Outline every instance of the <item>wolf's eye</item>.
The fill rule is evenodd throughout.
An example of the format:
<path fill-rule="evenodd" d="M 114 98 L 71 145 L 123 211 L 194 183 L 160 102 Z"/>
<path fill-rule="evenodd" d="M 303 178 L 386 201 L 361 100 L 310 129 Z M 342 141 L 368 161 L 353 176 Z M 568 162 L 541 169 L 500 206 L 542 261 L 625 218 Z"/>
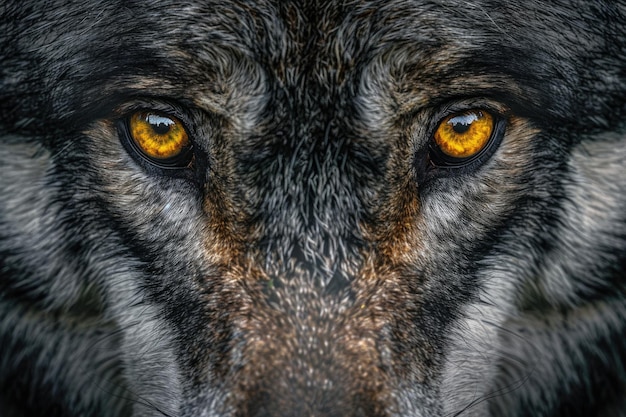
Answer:
<path fill-rule="evenodd" d="M 456 113 L 446 117 L 439 123 L 434 134 L 434 143 L 436 146 L 436 163 L 443 165 L 461 165 L 473 159 L 482 153 L 487 147 L 493 135 L 495 127 L 495 121 L 493 116 L 485 110 L 471 110 L 463 112 Z"/>
<path fill-rule="evenodd" d="M 151 163 L 164 168 L 177 168 L 184 167 L 189 164 L 192 154 L 190 141 L 186 130 L 181 121 L 173 117 L 149 111 L 142 111 L 132 114 L 129 118 L 127 124 L 132 148 Z"/>

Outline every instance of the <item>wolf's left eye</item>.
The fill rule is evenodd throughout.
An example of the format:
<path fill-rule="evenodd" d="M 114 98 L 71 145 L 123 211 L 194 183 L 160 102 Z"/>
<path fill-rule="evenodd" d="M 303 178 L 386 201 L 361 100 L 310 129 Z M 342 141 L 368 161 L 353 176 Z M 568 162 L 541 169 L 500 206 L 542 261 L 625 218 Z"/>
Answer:
<path fill-rule="evenodd" d="M 190 162 L 192 157 L 191 144 L 188 134 L 182 122 L 175 117 L 151 111 L 140 111 L 132 114 L 127 120 L 127 128 L 130 140 L 130 146 L 138 155 L 149 162 L 162 168 L 181 168 L 187 166 Z"/>
<path fill-rule="evenodd" d="M 484 110 L 470 110 L 451 114 L 440 121 L 433 135 L 433 161 L 436 165 L 452 167 L 461 166 L 473 161 L 478 157 L 484 154 L 493 144 L 496 133 L 496 118 L 490 113 Z"/>

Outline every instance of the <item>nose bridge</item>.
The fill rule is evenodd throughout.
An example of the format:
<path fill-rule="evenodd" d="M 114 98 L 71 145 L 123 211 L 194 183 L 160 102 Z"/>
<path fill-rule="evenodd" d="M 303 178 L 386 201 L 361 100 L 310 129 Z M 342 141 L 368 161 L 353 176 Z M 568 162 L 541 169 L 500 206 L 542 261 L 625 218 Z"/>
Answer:
<path fill-rule="evenodd" d="M 302 277 L 310 273 L 305 264 L 299 263 L 286 270 L 289 276 L 265 291 L 265 297 L 258 298 L 244 323 L 245 341 L 242 356 L 247 359 L 235 378 L 243 400 L 237 404 L 240 416 L 309 416 L 314 417 L 349 416 L 382 416 L 385 402 L 383 370 L 384 366 L 379 343 L 380 327 L 364 308 L 356 303 L 346 287 L 341 291 L 326 292 L 318 281 Z"/>
<path fill-rule="evenodd" d="M 259 188 L 253 194 L 263 196 L 256 218 L 262 223 L 259 242 L 253 246 L 267 279 L 246 292 L 247 304 L 238 321 L 239 335 L 236 354 L 245 360 L 229 379 L 234 386 L 232 400 L 237 416 L 316 417 L 353 416 L 383 416 L 389 401 L 385 393 L 384 359 L 381 321 L 355 290 L 354 283 L 359 280 L 365 243 L 359 227 L 363 214 L 362 191 L 364 179 L 374 177 L 367 148 L 358 149 L 352 137 L 349 111 L 345 107 L 351 100 L 333 78 L 332 57 L 323 58 L 309 50 L 296 52 L 312 65 L 291 67 L 289 80 L 276 75 L 276 84 L 270 104 L 281 117 L 272 119 L 264 133 L 264 140 L 275 145 L 266 155 L 255 159 L 266 177 L 252 184 Z"/>
<path fill-rule="evenodd" d="M 358 226 L 360 212 L 350 166 L 341 166 L 345 157 L 340 153 L 349 152 L 345 140 L 338 135 L 339 130 L 333 115 L 317 112 L 317 118 L 307 120 L 293 141 L 298 144 L 291 149 L 287 159 L 293 163 L 276 174 L 283 176 L 279 189 L 272 190 L 284 200 L 281 209 L 270 215 L 271 226 L 266 227 L 266 274 L 268 278 L 261 291 L 252 295 L 250 309 L 241 325 L 245 334 L 242 355 L 246 360 L 236 379 L 243 400 L 236 405 L 242 416 L 383 416 L 382 351 L 379 344 L 380 327 L 359 302 L 352 283 L 359 278 L 363 245 Z"/>
<path fill-rule="evenodd" d="M 355 248 L 359 246 L 359 217 L 362 211 L 355 185 L 353 168 L 349 165 L 351 149 L 348 129 L 341 125 L 334 108 L 320 105 L 319 102 L 328 102 L 335 93 L 330 87 L 321 88 L 314 75 L 305 73 L 299 79 L 300 84 L 295 93 L 276 95 L 277 105 L 290 109 L 277 129 L 277 133 L 272 132 L 267 140 L 277 143 L 270 170 L 264 171 L 269 179 L 260 184 L 261 189 L 258 194 L 266 196 L 262 204 L 260 218 L 264 219 L 264 236 L 262 240 L 266 255 L 266 266 L 270 270 L 280 267 L 272 275 L 279 279 L 287 278 L 290 273 L 287 269 L 296 265 L 307 271 L 307 275 L 326 283 L 339 274 L 342 262 L 355 260 L 356 254 Z"/>

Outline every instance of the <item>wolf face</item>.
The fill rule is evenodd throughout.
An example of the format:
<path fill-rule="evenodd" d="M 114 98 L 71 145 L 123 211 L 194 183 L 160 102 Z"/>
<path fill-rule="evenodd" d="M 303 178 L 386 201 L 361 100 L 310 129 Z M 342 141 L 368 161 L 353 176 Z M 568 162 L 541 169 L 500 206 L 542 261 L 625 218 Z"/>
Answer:
<path fill-rule="evenodd" d="M 626 7 L 623 2 L 442 0 L 333 2 L 286 1 L 86 2 L 7 0 L 0 10 L 0 416 L 175 416 L 186 417 L 345 416 L 626 416 L 626 280 Z"/>

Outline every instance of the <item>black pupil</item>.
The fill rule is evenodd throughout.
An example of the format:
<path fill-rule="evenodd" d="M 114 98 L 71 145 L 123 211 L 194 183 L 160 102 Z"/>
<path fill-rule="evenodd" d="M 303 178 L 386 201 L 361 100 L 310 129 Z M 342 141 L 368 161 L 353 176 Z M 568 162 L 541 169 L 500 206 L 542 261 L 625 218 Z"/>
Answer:
<path fill-rule="evenodd" d="M 170 127 L 175 123 L 172 119 L 152 114 L 147 115 L 147 121 L 151 126 L 154 132 L 158 135 L 162 135 L 166 134 L 170 131 Z"/>
<path fill-rule="evenodd" d="M 470 127 L 470 123 L 466 123 L 465 121 L 461 121 L 459 122 L 452 122 L 452 127 L 455 133 L 460 134 L 462 134 L 468 131 Z"/>
<path fill-rule="evenodd" d="M 453 131 L 458 134 L 463 134 L 467 132 L 470 128 L 472 123 L 479 119 L 483 115 L 480 113 L 474 113 L 470 113 L 454 117 L 454 118 L 450 119 L 448 123 L 452 125 Z"/>
<path fill-rule="evenodd" d="M 152 124 L 154 132 L 160 135 L 162 135 L 168 133 L 169 129 L 170 129 L 169 126 L 163 123 L 159 123 L 161 124 L 153 125 Z"/>

